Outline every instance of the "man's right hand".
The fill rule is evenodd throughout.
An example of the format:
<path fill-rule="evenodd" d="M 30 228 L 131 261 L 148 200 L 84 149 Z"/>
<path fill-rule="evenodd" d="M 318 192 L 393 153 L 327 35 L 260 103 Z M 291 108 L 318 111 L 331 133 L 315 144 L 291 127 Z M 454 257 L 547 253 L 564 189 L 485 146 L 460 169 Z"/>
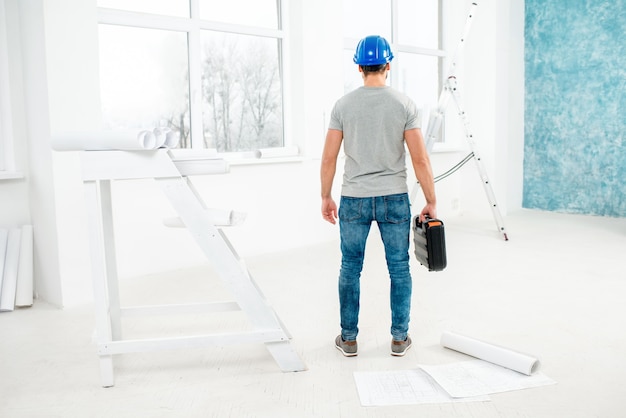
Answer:
<path fill-rule="evenodd" d="M 419 217 L 420 222 L 424 222 L 426 221 L 426 217 L 433 219 L 437 218 L 436 205 L 432 203 L 427 203 L 425 207 L 422 210 Z"/>
<path fill-rule="evenodd" d="M 321 210 L 323 219 L 332 224 L 336 224 L 337 214 L 337 208 L 336 204 L 331 196 L 326 198 L 322 198 L 322 205 Z"/>

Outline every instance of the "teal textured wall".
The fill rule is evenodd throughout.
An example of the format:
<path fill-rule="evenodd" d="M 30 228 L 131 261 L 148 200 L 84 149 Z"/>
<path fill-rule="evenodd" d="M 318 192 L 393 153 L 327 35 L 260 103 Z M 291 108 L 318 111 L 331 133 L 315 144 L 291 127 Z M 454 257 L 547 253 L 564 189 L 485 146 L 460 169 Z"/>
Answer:
<path fill-rule="evenodd" d="M 525 107 L 524 182 L 523 207 L 561 212 L 626 217 L 626 44 L 626 0 L 550 0 L 525 0 Z"/>

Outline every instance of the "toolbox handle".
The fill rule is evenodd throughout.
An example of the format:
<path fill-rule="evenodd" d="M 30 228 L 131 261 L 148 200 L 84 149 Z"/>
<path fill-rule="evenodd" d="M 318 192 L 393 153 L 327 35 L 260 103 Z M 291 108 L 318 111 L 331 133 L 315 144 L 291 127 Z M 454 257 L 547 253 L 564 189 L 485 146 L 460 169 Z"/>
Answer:
<path fill-rule="evenodd" d="M 415 218 L 415 223 L 418 228 L 422 228 L 423 224 L 427 224 L 429 226 L 427 227 L 442 226 L 444 222 L 439 219 L 427 217 L 425 222 L 421 222 L 419 219 L 419 215 L 418 214 Z"/>

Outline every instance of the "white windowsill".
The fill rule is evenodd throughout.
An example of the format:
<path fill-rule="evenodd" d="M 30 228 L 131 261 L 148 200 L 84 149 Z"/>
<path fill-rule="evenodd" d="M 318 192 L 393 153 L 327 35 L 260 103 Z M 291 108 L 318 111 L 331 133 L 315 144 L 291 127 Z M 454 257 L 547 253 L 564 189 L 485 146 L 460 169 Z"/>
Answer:
<path fill-rule="evenodd" d="M 225 158 L 231 166 L 256 165 L 263 165 L 281 163 L 296 163 L 303 162 L 306 158 L 299 156 L 287 156 L 285 157 L 263 158 L 253 158 L 231 159 Z"/>
<path fill-rule="evenodd" d="M 435 143 L 433 146 L 432 153 L 446 153 L 459 152 L 464 150 L 460 143 L 456 142 L 451 144 L 441 143 Z"/>
<path fill-rule="evenodd" d="M 22 172 L 18 171 L 0 171 L 0 180 L 5 180 L 20 179 L 24 178 L 24 176 Z"/>

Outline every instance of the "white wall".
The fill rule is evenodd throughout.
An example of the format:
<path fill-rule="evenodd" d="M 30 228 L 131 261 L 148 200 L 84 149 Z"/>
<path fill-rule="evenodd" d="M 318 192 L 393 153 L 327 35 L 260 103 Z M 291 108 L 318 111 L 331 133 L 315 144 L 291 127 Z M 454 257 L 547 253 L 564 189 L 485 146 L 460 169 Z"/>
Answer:
<path fill-rule="evenodd" d="M 22 178 L 0 180 L 0 227 L 14 227 L 30 223 L 30 213 L 28 193 L 28 161 L 23 106 L 23 88 L 21 78 L 22 73 L 19 29 L 19 12 L 16 0 L 5 0 L 4 4 L 8 61 L 8 91 L 3 91 L 2 94 L 8 94 L 10 107 L 9 113 L 11 120 L 1 120 L 5 125 L 2 129 L 8 129 L 14 140 L 13 153 L 15 161 L 15 170 L 22 173 Z"/>
<path fill-rule="evenodd" d="M 53 2 L 45 2 L 45 12 L 46 66 L 47 70 L 50 131 L 51 136 L 57 132 L 97 128 L 102 125 L 99 97 L 97 31 L 95 1 L 69 0 L 57 0 Z M 59 152 L 51 151 L 54 184 L 56 224 L 58 232 L 59 272 L 62 280 L 63 304 L 83 300 L 86 295 L 91 295 L 90 269 L 87 239 L 83 189 L 79 174 L 80 162 L 78 152 Z M 41 145 L 50 150 L 50 137 Z"/>
<path fill-rule="evenodd" d="M 91 301 L 90 268 L 82 187 L 77 153 L 51 151 L 49 144 L 50 135 L 57 130 L 78 129 L 99 123 L 97 40 L 95 1 L 73 0 L 21 0 L 19 9 L 21 13 L 27 124 L 32 170 L 31 206 L 38 250 L 38 286 L 41 296 L 59 305 L 72 305 Z M 229 174 L 194 178 L 193 182 L 209 206 L 226 207 L 248 212 L 245 224 L 225 231 L 242 257 L 335 240 L 338 234 L 337 228 L 322 221 L 319 212 L 319 157 L 331 106 L 343 92 L 341 8 L 339 1 L 289 1 L 293 29 L 302 29 L 290 40 L 291 64 L 288 78 L 294 93 L 289 102 L 293 110 L 291 132 L 304 154 L 302 160 L 280 164 L 234 165 Z M 505 85 L 522 83 L 517 72 L 511 70 L 507 79 L 496 77 L 500 68 L 519 64 L 519 43 L 511 43 L 511 50 L 496 42 L 497 35 L 516 39 L 517 33 L 509 35 L 506 23 L 498 24 L 499 17 L 506 16 L 512 23 L 511 30 L 523 29 L 523 17 L 514 1 L 482 0 L 466 51 L 464 94 L 485 160 L 488 164 L 501 204 L 518 205 L 514 200 L 522 194 L 510 189 L 517 181 L 517 174 L 510 175 L 506 167 L 518 158 L 513 151 L 524 132 L 517 132 L 522 124 L 522 113 L 514 106 L 502 107 L 501 100 L 518 105 L 513 88 L 509 97 L 498 96 Z M 122 278 L 158 271 L 171 270 L 206 262 L 184 230 L 164 228 L 161 219 L 175 215 L 152 181 L 116 181 L 113 186 L 119 273 Z M 463 171 L 438 185 L 440 217 L 452 216 L 464 210 L 486 211 L 486 199 L 474 167 L 469 165 Z M 443 172 L 465 154 L 461 137 L 458 151 L 432 155 L 435 173 Z M 448 29 L 460 35 L 466 9 L 455 7 L 457 25 Z M 498 135 L 510 136 L 506 146 L 496 145 Z M 505 56 L 495 55 L 505 49 L 515 62 L 511 65 Z M 338 65 L 320 65 L 322 61 Z"/>
<path fill-rule="evenodd" d="M 502 214 L 521 209 L 523 152 L 524 49 L 524 1 L 513 1 L 482 0 L 476 7 L 464 54 L 459 84 L 464 106 L 470 122 L 475 141 Z M 491 216 L 491 210 L 476 166 L 474 162 L 468 164 L 459 172 L 463 182 L 460 191 L 461 211 Z M 456 14 L 456 24 L 460 27 L 467 17 Z M 466 141 L 461 139 L 461 148 L 468 150 Z M 450 111 L 448 118 L 458 119 Z M 453 2 L 456 7 L 459 2 Z"/>
<path fill-rule="evenodd" d="M 62 284 L 60 276 L 55 215 L 52 167 L 52 158 L 47 142 L 49 130 L 48 81 L 46 77 L 45 46 L 45 13 L 42 0 L 19 1 L 20 25 L 20 38 L 22 54 L 24 103 L 24 118 L 26 137 L 28 142 L 29 180 L 29 202 L 34 230 L 34 265 L 35 289 L 39 296 L 57 305 L 62 304 Z"/>
<path fill-rule="evenodd" d="M 507 148 L 500 153 L 504 162 L 496 176 L 506 179 L 504 192 L 500 189 L 506 211 L 514 211 L 522 208 L 523 188 L 524 128 L 524 104 L 525 84 L 524 35 L 525 21 L 523 17 L 525 13 L 524 1 L 499 2 L 499 8 L 502 12 L 498 21 L 498 37 L 500 41 L 496 51 L 498 59 L 498 75 L 502 78 L 498 86 L 498 96 L 500 100 L 497 107 L 507 113 L 506 123 L 500 123 L 497 133 L 500 137 L 507 138 Z"/>

